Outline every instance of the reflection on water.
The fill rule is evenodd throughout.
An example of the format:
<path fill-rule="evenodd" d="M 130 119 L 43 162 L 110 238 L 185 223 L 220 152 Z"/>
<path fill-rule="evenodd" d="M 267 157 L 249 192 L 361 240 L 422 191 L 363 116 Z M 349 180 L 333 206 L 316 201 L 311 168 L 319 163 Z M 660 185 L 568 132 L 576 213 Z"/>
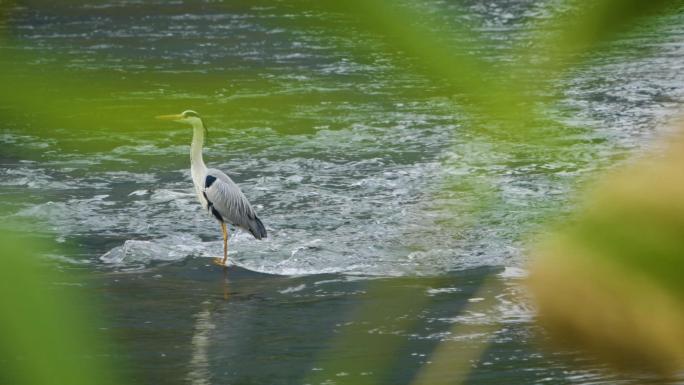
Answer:
<path fill-rule="evenodd" d="M 609 381 L 633 383 L 611 375 L 590 359 L 574 352 L 546 352 L 537 344 L 538 336 L 530 323 L 534 312 L 518 281 L 510 271 L 499 269 L 478 269 L 440 276 L 405 279 L 387 278 L 367 278 L 339 275 L 320 275 L 296 277 L 273 277 L 233 267 L 228 270 L 229 300 L 224 300 L 225 276 L 207 261 L 192 259 L 184 263 L 145 271 L 137 270 L 122 274 L 103 276 L 109 313 L 118 315 L 112 320 L 114 330 L 126 330 L 121 338 L 133 353 L 135 373 L 142 383 L 269 383 L 275 380 L 281 383 L 323 383 L 327 381 L 352 384 L 370 380 L 375 383 L 405 383 L 419 376 L 430 378 L 458 375 L 473 383 L 532 383 L 545 378 L 563 379 L 564 384 Z M 447 363 L 460 358 L 460 372 L 442 371 L 429 365 L 445 365 L 443 353 L 458 352 L 455 357 L 447 355 Z"/>
<path fill-rule="evenodd" d="M 14 121 L 2 122 L 0 180 L 2 198 L 17 198 L 13 218 L 31 230 L 37 220 L 54 234 L 56 242 L 75 252 L 53 256 L 63 267 L 89 271 L 108 308 L 113 333 L 131 355 L 127 374 L 143 383 L 299 383 L 306 378 L 352 383 L 368 376 L 390 383 L 406 383 L 428 364 L 439 342 L 450 341 L 478 350 L 488 341 L 480 361 L 471 365 L 473 383 L 596 382 L 620 382 L 589 360 L 572 353 L 547 354 L 534 344 L 533 313 L 517 283 L 525 260 L 521 237 L 540 228 L 548 216 L 570 211 L 569 196 L 576 187 L 631 150 L 647 147 L 657 125 L 669 118 L 684 96 L 682 13 L 671 16 L 658 38 L 646 29 L 618 40 L 610 50 L 551 86 L 549 92 L 563 94 L 562 104 L 548 113 L 569 124 L 564 147 L 550 151 L 531 144 L 512 148 L 474 135 L 467 117 L 452 109 L 452 98 L 438 86 L 401 69 L 412 66 L 400 54 L 384 52 L 369 35 L 342 33 L 353 28 L 353 21 L 321 11 L 296 12 L 283 2 L 265 7 L 246 2 L 186 4 L 127 1 L 112 3 L 104 1 L 90 6 L 18 7 L 10 15 L 8 30 L 20 44 L 12 49 L 36 53 L 36 69 L 58 52 L 72 72 L 95 82 L 104 73 L 136 87 L 100 96 L 103 107 L 120 112 L 120 120 L 77 133 L 56 126 L 54 136 L 37 134 Z M 161 127 L 138 112 L 160 101 L 170 107 L 156 113 L 193 108 L 203 113 L 210 128 L 206 162 L 227 172 L 257 207 L 269 231 L 268 241 L 255 242 L 249 234 L 231 232 L 231 258 L 235 264 L 226 277 L 206 259 L 222 253 L 219 228 L 197 205 L 189 175 L 190 129 Z M 556 2 L 507 1 L 496 4 L 467 0 L 468 17 L 449 4 L 435 8 L 452 22 L 466 22 L 489 39 L 476 54 L 495 64 L 512 61 L 511 44 L 529 34 L 529 20 L 548 17 Z M 354 365 L 333 371 L 324 358 L 338 335 L 363 336 L 369 345 L 398 347 L 386 373 Z M 391 317 L 359 316 L 355 310 L 400 299 L 401 294 L 425 306 L 404 308 L 399 300 Z M 385 297 L 370 290 L 377 281 L 396 285 L 394 295 Z M 365 346 L 350 346 L 345 359 L 364 357 Z M 406 284 L 381 277 L 423 277 Z M 590 369 L 578 369 L 566 360 L 589 365 Z M 481 284 L 491 276 L 493 285 Z"/>
<path fill-rule="evenodd" d="M 196 319 L 195 328 L 191 343 L 191 359 L 188 367 L 189 371 L 187 378 L 189 383 L 196 385 L 201 385 L 210 384 L 209 355 L 209 349 L 211 333 L 216 327 L 211 318 L 211 308 L 212 304 L 209 300 L 202 303 L 203 310 L 196 314 Z"/>

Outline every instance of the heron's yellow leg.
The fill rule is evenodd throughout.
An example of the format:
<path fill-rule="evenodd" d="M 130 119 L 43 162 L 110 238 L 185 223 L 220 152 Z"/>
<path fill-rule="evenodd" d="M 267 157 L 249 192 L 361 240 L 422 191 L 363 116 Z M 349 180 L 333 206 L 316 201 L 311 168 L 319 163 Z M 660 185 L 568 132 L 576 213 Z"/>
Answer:
<path fill-rule="evenodd" d="M 228 233 L 226 224 L 223 222 L 221 222 L 222 232 L 223 232 L 224 248 L 224 256 L 222 262 L 223 265 L 226 265 L 228 254 Z"/>
<path fill-rule="evenodd" d="M 228 253 L 228 234 L 227 227 L 225 223 L 221 222 L 221 226 L 223 235 L 224 247 L 224 255 L 222 261 L 219 257 L 214 259 L 214 263 L 221 266 L 226 266 L 227 259 Z"/>

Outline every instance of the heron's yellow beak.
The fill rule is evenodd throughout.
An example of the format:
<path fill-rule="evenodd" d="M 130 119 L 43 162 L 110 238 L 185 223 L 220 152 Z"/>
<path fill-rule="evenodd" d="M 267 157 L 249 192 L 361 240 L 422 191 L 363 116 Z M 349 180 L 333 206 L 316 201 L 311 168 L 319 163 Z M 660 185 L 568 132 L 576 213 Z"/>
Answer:
<path fill-rule="evenodd" d="M 156 116 L 156 119 L 164 120 L 175 121 L 183 119 L 183 115 L 179 114 L 175 114 L 173 115 L 162 115 Z"/>

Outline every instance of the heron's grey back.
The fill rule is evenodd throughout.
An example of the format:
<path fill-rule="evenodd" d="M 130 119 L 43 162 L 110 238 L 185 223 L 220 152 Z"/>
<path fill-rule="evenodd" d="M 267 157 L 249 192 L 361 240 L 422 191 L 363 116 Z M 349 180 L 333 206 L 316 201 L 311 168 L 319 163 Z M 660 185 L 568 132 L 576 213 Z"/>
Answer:
<path fill-rule="evenodd" d="M 204 191 L 206 198 L 212 207 L 216 210 L 223 220 L 248 230 L 255 238 L 260 239 L 267 236 L 265 227 L 256 214 L 250 203 L 237 184 L 235 184 L 229 176 L 219 170 L 213 169 L 208 169 L 205 179 L 205 187 Z"/>

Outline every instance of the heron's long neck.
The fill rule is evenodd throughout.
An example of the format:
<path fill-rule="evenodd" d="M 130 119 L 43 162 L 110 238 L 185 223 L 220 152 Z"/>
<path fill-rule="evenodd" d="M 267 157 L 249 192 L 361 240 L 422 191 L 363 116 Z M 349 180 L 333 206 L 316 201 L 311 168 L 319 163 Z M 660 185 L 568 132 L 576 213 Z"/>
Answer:
<path fill-rule="evenodd" d="M 201 122 L 194 125 L 193 129 L 194 131 L 191 146 L 190 158 L 191 162 L 191 171 L 194 179 L 197 177 L 202 178 L 206 172 L 206 168 L 205 164 L 203 160 L 202 153 L 204 141 L 204 128 Z"/>

